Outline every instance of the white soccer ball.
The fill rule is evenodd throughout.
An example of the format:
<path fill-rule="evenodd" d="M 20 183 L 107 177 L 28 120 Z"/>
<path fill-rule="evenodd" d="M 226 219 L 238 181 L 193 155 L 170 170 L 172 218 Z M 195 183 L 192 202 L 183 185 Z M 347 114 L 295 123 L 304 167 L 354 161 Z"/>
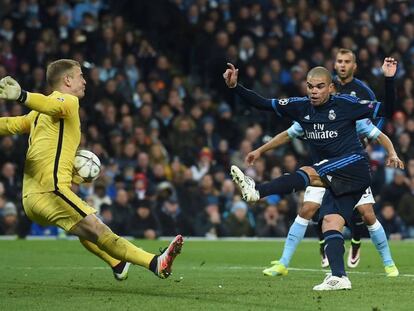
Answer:
<path fill-rule="evenodd" d="M 84 182 L 89 183 L 97 179 L 100 173 L 101 167 L 101 163 L 99 159 L 93 152 L 86 150 L 77 150 L 74 161 L 74 171 L 73 182 L 78 184 Z"/>

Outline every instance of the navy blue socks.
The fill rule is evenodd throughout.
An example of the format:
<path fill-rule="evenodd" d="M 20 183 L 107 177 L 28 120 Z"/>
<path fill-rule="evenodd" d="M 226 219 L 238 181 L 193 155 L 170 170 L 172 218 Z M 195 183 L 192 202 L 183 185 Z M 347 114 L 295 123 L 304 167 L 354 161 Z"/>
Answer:
<path fill-rule="evenodd" d="M 344 243 L 344 239 L 342 233 L 338 231 L 334 230 L 329 230 L 324 233 L 325 245 L 326 243 L 325 252 L 328 258 L 332 273 L 333 276 L 341 277 L 346 276 L 343 256 L 345 252 Z"/>
<path fill-rule="evenodd" d="M 308 175 L 302 170 L 299 170 L 292 174 L 287 174 L 263 184 L 256 185 L 256 190 L 258 190 L 261 198 L 274 194 L 279 194 L 279 195 L 292 193 L 293 192 L 302 190 L 306 188 L 310 183 Z"/>

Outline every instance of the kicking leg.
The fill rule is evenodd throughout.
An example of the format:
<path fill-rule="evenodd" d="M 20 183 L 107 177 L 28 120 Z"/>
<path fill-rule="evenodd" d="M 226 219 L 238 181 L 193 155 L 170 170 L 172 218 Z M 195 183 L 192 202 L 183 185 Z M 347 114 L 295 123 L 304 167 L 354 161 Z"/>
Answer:
<path fill-rule="evenodd" d="M 311 185 L 317 187 L 325 187 L 325 184 L 315 170 L 311 167 L 303 167 L 294 173 L 284 175 L 269 182 L 263 183 L 256 186 L 256 185 L 253 179 L 243 173 L 237 166 L 233 165 L 230 173 L 234 181 L 238 186 L 242 194 L 243 200 L 249 202 L 253 202 L 257 201 L 261 198 L 274 194 L 287 194 L 305 189 L 307 186 Z"/>

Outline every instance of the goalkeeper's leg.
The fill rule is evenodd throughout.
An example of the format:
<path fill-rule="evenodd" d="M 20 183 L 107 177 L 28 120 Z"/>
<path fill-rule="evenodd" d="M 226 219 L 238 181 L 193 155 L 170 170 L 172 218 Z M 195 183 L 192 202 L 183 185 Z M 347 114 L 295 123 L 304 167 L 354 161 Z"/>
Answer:
<path fill-rule="evenodd" d="M 93 214 L 87 216 L 83 219 L 69 231 L 81 238 L 89 241 L 97 245 L 99 249 L 103 251 L 111 257 L 123 262 L 129 262 L 133 264 L 142 266 L 150 270 L 160 277 L 163 278 L 168 277 L 171 271 L 172 264 L 176 256 L 180 253 L 183 242 L 182 237 L 178 236 L 172 241 L 167 249 L 159 256 L 145 251 L 137 247 L 125 239 L 115 234 Z"/>

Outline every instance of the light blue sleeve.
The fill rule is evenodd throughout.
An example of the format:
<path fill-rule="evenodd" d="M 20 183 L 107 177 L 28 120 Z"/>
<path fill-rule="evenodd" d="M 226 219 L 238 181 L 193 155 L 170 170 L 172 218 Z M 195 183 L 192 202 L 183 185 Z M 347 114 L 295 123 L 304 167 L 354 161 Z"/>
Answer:
<path fill-rule="evenodd" d="M 364 119 L 356 121 L 356 129 L 359 136 L 365 137 L 369 139 L 369 140 L 373 140 L 377 139 L 381 132 L 371 121 L 370 119 Z"/>
<path fill-rule="evenodd" d="M 289 137 L 291 138 L 295 138 L 300 137 L 304 135 L 304 132 L 301 126 L 298 122 L 294 121 L 292 125 L 287 131 Z"/>

